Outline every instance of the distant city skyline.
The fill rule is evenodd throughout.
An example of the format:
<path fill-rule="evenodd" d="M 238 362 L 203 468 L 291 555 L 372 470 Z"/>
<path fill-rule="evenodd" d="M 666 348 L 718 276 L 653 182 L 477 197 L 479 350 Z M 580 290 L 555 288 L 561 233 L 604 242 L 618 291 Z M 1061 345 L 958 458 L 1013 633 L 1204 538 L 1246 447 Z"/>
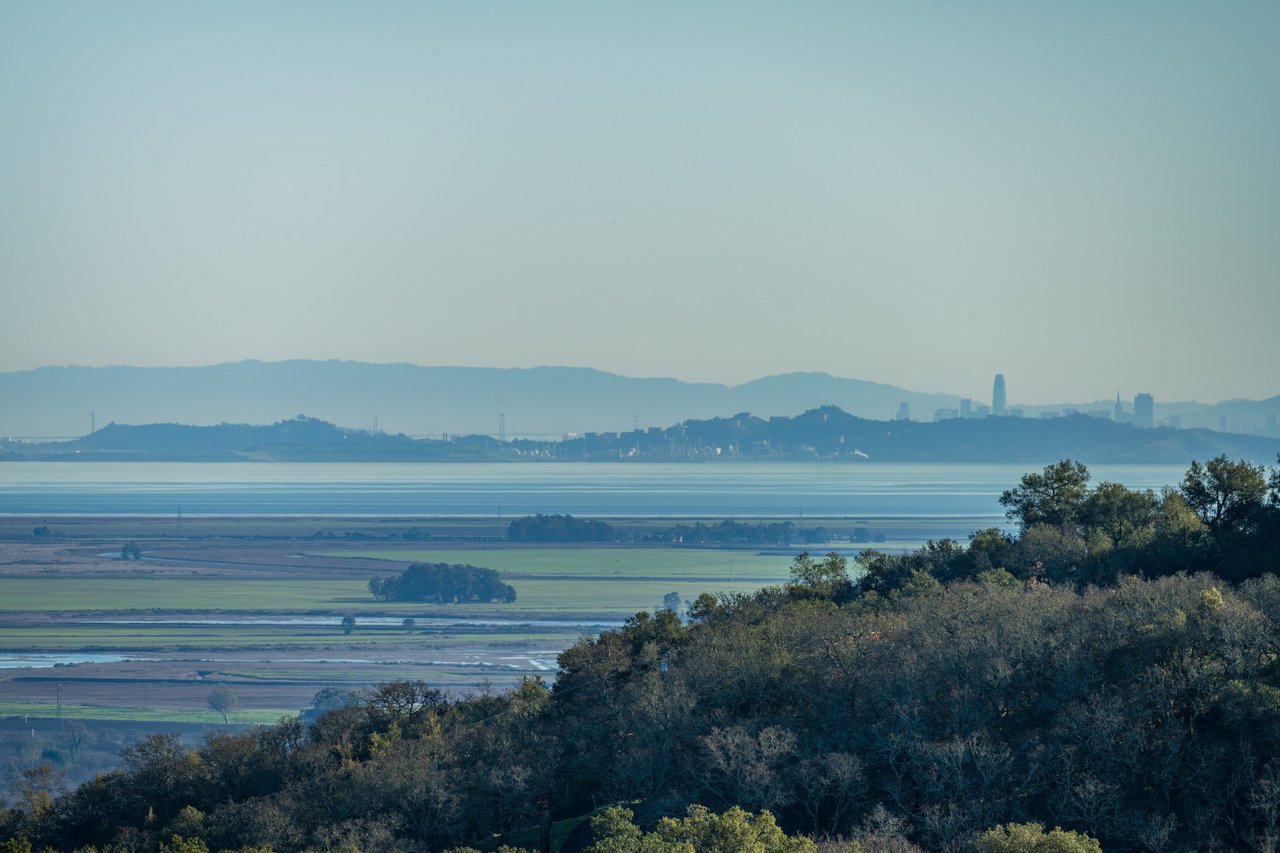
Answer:
<path fill-rule="evenodd" d="M 1131 424 L 1142 428 L 1151 429 L 1158 425 L 1178 428 L 1179 416 L 1175 413 L 1170 415 L 1157 424 L 1155 416 L 1155 399 L 1151 393 L 1140 392 L 1134 396 L 1131 411 L 1126 413 L 1118 390 L 1114 404 L 1110 409 L 1098 409 L 1082 410 L 1071 406 L 1057 411 L 1042 405 L 1037 406 L 1039 418 L 1052 418 L 1079 414 Z M 1022 418 L 1024 414 L 1023 407 L 1010 407 L 1007 402 L 1007 386 L 1004 374 L 996 373 L 992 385 L 991 405 L 974 404 L 971 396 L 960 400 L 957 409 L 944 407 L 935 409 L 932 420 L 937 421 L 953 419 L 984 418 L 989 416 Z M 908 403 L 903 402 L 899 408 L 895 419 L 902 420 L 911 420 Z M 1078 405 L 1096 401 L 1070 401 Z M 1268 422 L 1273 428 L 1275 419 L 1273 415 Z"/>
<path fill-rule="evenodd" d="M 1109 398 L 1116 385 L 1163 400 L 1261 399 L 1277 393 L 1280 245 L 1280 98 L 1280 3 L 1219 6 L 1178 0 L 1109 4 L 613 4 L 354 4 L 2 3 L 0 11 L 0 372 L 59 364 L 160 366 L 300 358 L 505 367 L 576 365 L 627 375 L 737 384 L 760 377 L 807 370 L 989 400 L 992 374 L 1007 374 L 1010 403 L 1048 404 Z"/>

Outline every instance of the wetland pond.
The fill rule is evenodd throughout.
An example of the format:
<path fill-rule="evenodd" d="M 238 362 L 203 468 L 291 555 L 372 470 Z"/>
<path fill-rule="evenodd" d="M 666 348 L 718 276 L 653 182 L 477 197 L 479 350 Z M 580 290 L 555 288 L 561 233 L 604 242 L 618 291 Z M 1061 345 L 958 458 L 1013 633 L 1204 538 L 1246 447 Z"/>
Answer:
<path fill-rule="evenodd" d="M 117 653 L 62 652 L 58 653 L 18 653 L 0 652 L 0 669 L 36 669 L 90 663 L 119 663 L 129 661 L 147 661 L 153 658 Z"/>

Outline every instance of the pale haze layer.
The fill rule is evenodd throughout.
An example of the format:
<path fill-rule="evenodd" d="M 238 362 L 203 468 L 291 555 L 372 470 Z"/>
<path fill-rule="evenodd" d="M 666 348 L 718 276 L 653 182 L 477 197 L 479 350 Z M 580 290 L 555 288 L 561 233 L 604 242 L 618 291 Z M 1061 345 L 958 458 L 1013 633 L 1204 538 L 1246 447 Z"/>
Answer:
<path fill-rule="evenodd" d="M 427 3 L 5 3 L 0 10 L 0 371 L 64 364 L 192 365 L 248 359 L 325 358 L 484 366 L 583 365 L 623 373 L 731 383 L 781 371 L 818 370 L 921 389 L 988 396 L 993 373 L 1007 375 L 1011 399 L 1032 403 L 1152 393 L 1160 400 L 1271 396 L 1279 392 L 1280 242 L 1280 3 L 681 4 Z"/>

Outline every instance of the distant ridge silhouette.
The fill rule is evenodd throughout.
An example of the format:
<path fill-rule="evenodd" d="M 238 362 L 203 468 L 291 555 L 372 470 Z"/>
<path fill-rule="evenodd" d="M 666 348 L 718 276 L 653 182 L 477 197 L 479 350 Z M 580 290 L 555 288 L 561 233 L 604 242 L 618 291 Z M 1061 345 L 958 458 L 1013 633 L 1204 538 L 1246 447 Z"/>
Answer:
<path fill-rule="evenodd" d="M 303 415 L 267 426 L 232 424 L 201 426 L 170 424 L 129 425 L 109 424 L 90 436 L 68 442 L 0 443 L 0 459 L 142 461 L 489 461 L 648 462 L 825 461 L 835 464 L 859 464 L 870 461 L 1043 463 L 1069 457 L 1090 463 L 1178 463 L 1225 454 L 1259 463 L 1273 463 L 1280 448 L 1280 439 L 1195 430 L 1147 429 L 1082 415 L 1050 419 L 995 417 L 926 423 L 868 420 L 827 405 L 792 417 L 760 418 L 744 413 L 722 418 L 687 420 L 671 427 L 605 432 L 551 441 L 517 440 L 504 442 L 487 435 L 455 436 L 448 439 L 415 439 L 405 435 L 345 428 Z"/>
<path fill-rule="evenodd" d="M 98 423 L 270 424 L 302 413 L 349 427 L 372 428 L 375 416 L 384 431 L 419 436 L 475 433 L 498 434 L 499 415 L 505 415 L 507 435 L 560 436 L 567 432 L 631 430 L 638 415 L 641 426 L 667 426 L 688 418 L 710 418 L 730 412 L 749 412 L 760 417 L 785 416 L 830 404 L 861 418 L 887 420 L 906 402 L 915 420 L 930 421 L 936 408 L 957 409 L 960 395 L 914 391 L 887 384 L 809 372 L 768 376 L 734 386 L 659 378 L 633 378 L 588 368 L 564 367 L 504 368 L 447 367 L 304 360 L 264 362 L 253 360 L 197 367 L 48 367 L 0 374 L 0 436 L 75 437 L 90 432 L 92 411 Z M 1184 427 L 1200 426 L 1217 429 L 1220 419 L 1248 430 L 1280 412 L 1280 396 L 1261 401 L 1230 401 L 1216 405 L 1156 402 L 1156 419 L 1178 413 Z M 1073 404 L 1081 410 L 1110 409 L 1111 402 Z M 1029 416 L 1064 406 L 1025 407 Z M 975 377 L 975 386 L 988 388 L 991 377 Z M 1017 385 L 1011 383 L 1009 404 L 1016 407 Z"/>

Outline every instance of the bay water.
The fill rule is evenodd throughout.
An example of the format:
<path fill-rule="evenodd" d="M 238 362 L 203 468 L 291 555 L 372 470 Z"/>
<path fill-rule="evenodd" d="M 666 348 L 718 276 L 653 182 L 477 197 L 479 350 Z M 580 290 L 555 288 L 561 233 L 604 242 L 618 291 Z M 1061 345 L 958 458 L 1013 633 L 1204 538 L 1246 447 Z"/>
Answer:
<path fill-rule="evenodd" d="M 1003 517 L 998 497 L 1024 474 L 1044 466 L 1022 464 L 717 462 L 713 463 L 324 463 L 0 462 L 0 515 L 72 515 L 407 516 L 458 517 L 565 513 L 597 517 L 912 517 Z M 1106 480 L 1144 489 L 1178 484 L 1186 468 L 1166 465 L 1101 465 L 1091 468 L 1094 484 Z"/>

